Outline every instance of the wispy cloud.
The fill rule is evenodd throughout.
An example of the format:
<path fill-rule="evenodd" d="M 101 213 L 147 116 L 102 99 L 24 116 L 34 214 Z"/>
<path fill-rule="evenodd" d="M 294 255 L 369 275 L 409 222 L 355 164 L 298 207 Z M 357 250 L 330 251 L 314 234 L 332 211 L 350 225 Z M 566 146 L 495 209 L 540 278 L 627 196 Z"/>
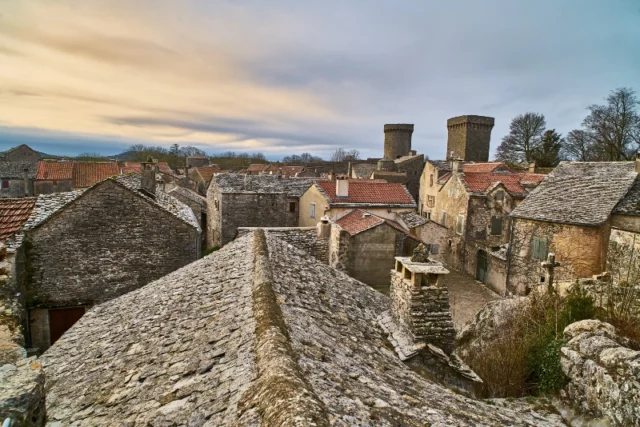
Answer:
<path fill-rule="evenodd" d="M 414 146 L 434 158 L 444 155 L 447 117 L 462 114 L 495 115 L 494 145 L 506 131 L 511 116 L 530 110 L 546 113 L 549 125 L 565 132 L 579 125 L 586 106 L 603 98 L 609 90 L 622 85 L 640 87 L 640 59 L 633 53 L 640 36 L 637 8 L 632 1 L 616 0 L 604 4 L 596 0 L 560 2 L 548 0 L 525 4 L 508 0 L 468 1 L 451 5 L 441 2 L 393 1 L 372 4 L 366 0 L 320 2 L 237 0 L 184 0 L 85 0 L 5 0 L 0 11 L 0 150 L 22 138 L 59 148 L 62 141 L 87 141 L 82 150 L 110 152 L 131 142 L 195 144 L 212 152 L 229 149 L 254 150 L 275 154 L 307 150 L 325 156 L 338 146 L 358 148 L 368 157 L 381 153 L 383 123 L 415 122 Z M 64 146 L 71 151 L 76 143 Z"/>

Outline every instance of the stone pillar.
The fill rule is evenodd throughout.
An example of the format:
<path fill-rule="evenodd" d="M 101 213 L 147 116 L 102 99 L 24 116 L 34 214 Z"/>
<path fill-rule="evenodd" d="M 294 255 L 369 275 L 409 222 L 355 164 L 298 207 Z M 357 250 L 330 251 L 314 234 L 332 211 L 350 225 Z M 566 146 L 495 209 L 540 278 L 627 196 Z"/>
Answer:
<path fill-rule="evenodd" d="M 407 257 L 396 257 L 395 269 L 391 273 L 391 286 L 390 290 L 391 306 L 391 315 L 395 323 L 407 334 L 411 337 L 416 345 L 423 344 L 431 344 L 440 348 L 449 354 L 453 351 L 455 340 L 455 332 L 448 299 L 448 288 L 439 285 L 439 281 L 442 276 L 450 272 L 437 261 L 413 262 Z"/>

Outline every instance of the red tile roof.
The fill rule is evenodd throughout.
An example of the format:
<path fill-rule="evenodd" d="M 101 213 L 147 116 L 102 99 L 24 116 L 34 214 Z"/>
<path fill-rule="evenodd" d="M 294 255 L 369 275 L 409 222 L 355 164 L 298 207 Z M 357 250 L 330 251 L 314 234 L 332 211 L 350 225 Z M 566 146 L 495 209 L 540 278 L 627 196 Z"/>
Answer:
<path fill-rule="evenodd" d="M 527 173 L 513 173 L 509 174 L 497 173 L 490 173 L 465 173 L 464 177 L 464 181 L 468 189 L 473 192 L 485 192 L 491 187 L 499 183 L 503 184 L 507 191 L 512 194 L 517 195 L 526 194 L 526 190 L 523 186 L 524 183 L 532 183 L 539 184 L 546 175 Z"/>
<path fill-rule="evenodd" d="M 465 173 L 476 172 L 476 173 L 481 172 L 491 172 L 499 168 L 502 170 L 507 170 L 512 171 L 505 163 L 499 162 L 488 162 L 486 163 L 480 163 L 464 164 L 463 167 Z"/>
<path fill-rule="evenodd" d="M 50 162 L 42 161 L 38 163 L 38 167 L 35 180 L 71 180 L 73 171 L 73 162 Z"/>
<path fill-rule="evenodd" d="M 248 173 L 257 172 L 261 172 L 268 168 L 269 168 L 270 165 L 268 164 L 250 164 L 248 168 L 246 169 Z"/>
<path fill-rule="evenodd" d="M 19 231 L 30 216 L 36 202 L 36 197 L 30 198 L 0 198 L 0 242 L 4 241 L 9 237 Z"/>
<path fill-rule="evenodd" d="M 397 222 L 387 219 L 378 216 L 360 209 L 356 209 L 341 217 L 335 221 L 341 228 L 349 233 L 349 234 L 354 235 L 366 230 L 373 228 L 384 223 L 386 223 L 401 232 L 406 233 L 408 231 L 401 227 Z"/>
<path fill-rule="evenodd" d="M 140 174 L 142 170 L 142 166 L 140 162 L 134 162 L 127 161 L 120 169 L 122 170 L 122 174 L 130 173 L 132 172 Z M 174 174 L 167 162 L 158 162 L 158 171 L 162 173 L 172 175 Z"/>
<path fill-rule="evenodd" d="M 209 182 L 215 173 L 219 173 L 220 172 L 220 168 L 216 165 L 213 165 L 209 166 L 205 166 L 192 168 L 198 172 L 205 182 Z"/>
<path fill-rule="evenodd" d="M 120 173 L 120 168 L 118 168 L 117 163 L 103 162 L 78 162 L 74 164 L 73 173 L 73 188 L 86 188 L 91 186 L 112 176 L 119 175 Z"/>
<path fill-rule="evenodd" d="M 395 183 L 375 183 L 368 180 L 349 180 L 348 197 L 336 197 L 336 181 L 318 181 L 315 185 L 321 189 L 329 200 L 330 204 L 353 204 L 398 205 L 398 204 L 415 206 L 415 202 L 403 184 Z"/>

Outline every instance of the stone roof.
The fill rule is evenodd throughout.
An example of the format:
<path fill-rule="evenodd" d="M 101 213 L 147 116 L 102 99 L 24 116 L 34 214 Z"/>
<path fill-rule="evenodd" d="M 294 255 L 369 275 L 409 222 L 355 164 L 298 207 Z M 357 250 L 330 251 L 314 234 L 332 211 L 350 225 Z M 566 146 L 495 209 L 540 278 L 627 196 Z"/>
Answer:
<path fill-rule="evenodd" d="M 38 180 L 71 180 L 73 177 L 73 170 L 74 162 L 54 162 L 42 161 L 38 163 L 38 167 L 35 179 Z"/>
<path fill-rule="evenodd" d="M 109 177 L 120 174 L 120 170 L 116 162 L 74 162 L 73 171 L 73 188 L 88 188 L 104 180 Z"/>
<path fill-rule="evenodd" d="M 323 194 L 328 201 L 330 206 L 338 206 L 345 205 L 357 207 L 364 206 L 416 207 L 415 201 L 404 185 L 397 183 L 383 183 L 377 182 L 373 183 L 368 180 L 349 180 L 348 197 L 336 197 L 336 181 L 319 181 L 315 183 L 316 188 Z"/>
<path fill-rule="evenodd" d="M 24 161 L 8 161 L 0 160 L 0 178 L 17 179 L 24 179 L 24 170 L 27 169 L 28 177 L 32 179 L 36 176 L 37 164 L 36 162 Z"/>
<path fill-rule="evenodd" d="M 239 238 L 218 251 L 137 290 L 91 309 L 41 357 L 47 385 L 47 415 L 50 422 L 62 425 L 203 425 L 207 426 L 316 425 L 408 425 L 473 426 L 518 425 L 541 426 L 562 425 L 560 417 L 542 414 L 526 403 L 515 409 L 509 401 L 497 406 L 463 397 L 420 375 L 398 359 L 375 319 L 390 306 L 388 298 L 380 293 L 260 230 Z"/>
<path fill-rule="evenodd" d="M 283 178 L 272 175 L 251 175 L 229 174 L 215 175 L 212 183 L 216 184 L 222 193 L 244 193 L 248 194 L 259 193 L 267 194 L 272 193 L 284 193 L 291 197 L 300 197 L 315 181 L 315 179 L 291 178 Z"/>
<path fill-rule="evenodd" d="M 377 165 L 369 163 L 361 163 L 352 165 L 352 171 L 355 175 L 355 177 L 360 178 L 369 179 L 372 173 L 377 170 Z"/>
<path fill-rule="evenodd" d="M 186 198 L 198 204 L 203 207 L 207 205 L 206 199 L 195 192 L 189 189 L 180 186 L 176 186 L 167 192 L 168 194 L 172 195 L 176 194 Z"/>
<path fill-rule="evenodd" d="M 635 182 L 636 174 L 634 170 L 634 162 L 561 162 L 536 189 L 532 191 L 522 203 L 511 213 L 511 217 L 529 219 L 541 221 L 573 224 L 591 226 L 596 226 L 605 222 L 616 206 Z"/>
<path fill-rule="evenodd" d="M 390 220 L 360 209 L 355 209 L 339 218 L 334 222 L 346 231 L 352 236 L 386 223 L 392 227 L 406 234 L 408 230 L 406 230 L 399 224 L 395 221 Z"/>
<path fill-rule="evenodd" d="M 42 194 L 37 196 L 36 202 L 31 215 L 25 224 L 23 229 L 26 230 L 33 228 L 40 224 L 50 217 L 54 213 L 64 206 L 77 198 L 87 190 L 75 190 L 75 191 L 46 194 Z"/>
<path fill-rule="evenodd" d="M 640 178 L 636 178 L 634 183 L 625 196 L 616 206 L 613 212 L 614 214 L 627 215 L 640 215 Z"/>
<path fill-rule="evenodd" d="M 409 228 L 414 228 L 425 224 L 429 221 L 415 212 L 400 212 L 395 215 L 399 216 L 403 223 Z"/>
<path fill-rule="evenodd" d="M 29 218 L 35 205 L 36 201 L 36 197 L 28 197 L 26 198 L 0 198 L 0 242 L 5 241 L 8 237 L 17 233 L 23 226 Z"/>

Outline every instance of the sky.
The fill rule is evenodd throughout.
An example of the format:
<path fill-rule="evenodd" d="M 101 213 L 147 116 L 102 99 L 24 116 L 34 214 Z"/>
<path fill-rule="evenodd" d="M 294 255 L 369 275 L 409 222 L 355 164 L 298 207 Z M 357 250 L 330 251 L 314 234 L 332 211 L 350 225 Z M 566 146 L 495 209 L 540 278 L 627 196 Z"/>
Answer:
<path fill-rule="evenodd" d="M 413 149 L 434 159 L 446 156 L 447 118 L 468 113 L 496 117 L 491 143 L 493 153 L 515 115 L 531 111 L 545 114 L 548 126 L 564 134 L 580 126 L 589 104 L 601 103 L 611 90 L 625 86 L 640 91 L 640 0 L 459 0 L 455 2 L 432 1 L 302 0 L 0 0 L 0 151 L 24 143 L 46 153 L 64 155 L 95 152 L 105 155 L 117 154 L 133 144 L 193 145 L 211 154 L 227 151 L 264 153 L 270 159 L 307 152 L 327 158 L 337 148 L 357 149 L 365 157 L 382 157 L 384 123 L 414 123 Z"/>

